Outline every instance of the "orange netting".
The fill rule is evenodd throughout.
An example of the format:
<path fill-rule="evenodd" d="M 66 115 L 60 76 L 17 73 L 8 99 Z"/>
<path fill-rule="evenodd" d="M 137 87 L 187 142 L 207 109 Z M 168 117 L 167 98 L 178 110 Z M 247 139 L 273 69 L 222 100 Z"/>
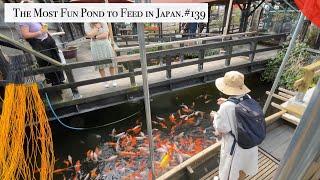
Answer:
<path fill-rule="evenodd" d="M 2 113 L 0 119 L 0 180 L 33 179 L 49 180 L 53 179 L 54 161 L 54 156 L 52 135 L 45 109 L 45 107 L 39 94 L 37 84 L 33 83 L 34 84 L 10 84 L 6 86 L 5 96 L 3 104 Z"/>

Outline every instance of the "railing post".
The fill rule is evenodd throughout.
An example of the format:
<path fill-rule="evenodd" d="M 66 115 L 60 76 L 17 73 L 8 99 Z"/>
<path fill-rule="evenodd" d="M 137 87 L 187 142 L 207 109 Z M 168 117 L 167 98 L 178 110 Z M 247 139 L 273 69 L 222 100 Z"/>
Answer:
<path fill-rule="evenodd" d="M 184 60 L 184 54 L 182 53 L 180 53 L 179 58 L 180 58 L 180 62 L 183 62 Z M 184 43 L 180 43 L 180 47 L 184 47 Z"/>
<path fill-rule="evenodd" d="M 231 55 L 232 53 L 232 48 L 234 47 L 230 46 L 225 46 L 225 50 L 224 54 L 227 55 Z M 226 58 L 225 62 L 225 66 L 229 66 L 231 61 L 231 56 L 230 56 Z"/>
<path fill-rule="evenodd" d="M 205 50 L 203 49 L 202 48 L 199 52 L 199 56 L 198 60 L 199 62 L 198 66 L 198 70 L 200 73 L 203 69 L 203 65 L 204 63 L 203 62 L 205 54 Z"/>
<path fill-rule="evenodd" d="M 131 60 L 130 62 L 129 60 L 128 64 L 128 68 L 130 75 L 130 80 L 131 86 L 136 86 L 136 84 L 134 72 L 134 68 Z"/>
<path fill-rule="evenodd" d="M 75 81 L 75 79 L 73 75 L 72 69 L 68 68 L 66 68 L 65 71 L 65 73 L 67 77 L 69 83 L 74 83 Z M 77 86 L 76 88 L 71 88 L 71 90 L 74 96 L 75 95 L 79 94 L 79 92 Z"/>
<path fill-rule="evenodd" d="M 171 58 L 167 58 L 166 63 L 166 67 L 167 65 L 166 70 L 167 68 L 166 73 L 166 77 L 167 79 L 171 79 Z"/>
<path fill-rule="evenodd" d="M 251 51 L 249 55 L 249 62 L 253 62 L 255 54 L 255 51 L 257 46 L 257 42 L 256 41 L 252 41 L 250 44 L 250 51 Z"/>

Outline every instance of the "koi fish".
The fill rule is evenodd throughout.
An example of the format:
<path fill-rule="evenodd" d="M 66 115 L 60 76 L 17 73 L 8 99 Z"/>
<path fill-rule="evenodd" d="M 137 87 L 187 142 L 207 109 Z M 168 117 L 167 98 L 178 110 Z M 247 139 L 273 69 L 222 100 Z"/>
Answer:
<path fill-rule="evenodd" d="M 189 107 L 183 104 L 179 106 L 181 107 L 183 112 L 189 113 L 191 110 L 188 108 Z"/>
<path fill-rule="evenodd" d="M 68 160 L 71 164 L 72 166 L 72 163 L 73 165 L 72 158 L 69 154 L 68 156 Z"/>
<path fill-rule="evenodd" d="M 136 125 L 138 126 L 135 126 L 132 130 L 135 134 L 139 134 L 141 131 L 141 125 Z"/>
<path fill-rule="evenodd" d="M 145 137 L 145 135 L 141 130 L 140 135 L 141 137 Z"/>
<path fill-rule="evenodd" d="M 92 150 L 88 150 L 87 153 L 87 160 L 93 160 L 94 156 L 93 152 L 94 153 Z"/>
<path fill-rule="evenodd" d="M 169 153 L 166 153 L 163 157 L 161 161 L 160 162 L 160 167 L 164 169 L 164 168 L 168 167 L 170 161 L 170 157 Z"/>
<path fill-rule="evenodd" d="M 105 145 L 112 146 L 112 147 L 116 147 L 117 143 L 111 142 L 106 142 Z"/>
<path fill-rule="evenodd" d="M 145 139 L 146 137 L 137 136 L 136 139 L 136 140 L 141 141 Z"/>
<path fill-rule="evenodd" d="M 137 156 L 138 154 L 139 153 L 125 151 L 122 151 L 118 152 L 119 156 L 125 156 L 127 157 L 130 156 L 128 157 L 133 156 Z"/>
<path fill-rule="evenodd" d="M 165 119 L 161 117 L 157 116 L 156 115 L 156 119 L 161 120 L 159 121 L 164 121 Z"/>
<path fill-rule="evenodd" d="M 123 137 L 126 133 L 127 132 L 124 132 L 120 133 L 114 136 L 115 138 L 119 138 Z"/>
<path fill-rule="evenodd" d="M 179 153 L 176 154 L 177 159 L 180 164 L 184 161 L 182 155 Z"/>
<path fill-rule="evenodd" d="M 80 173 L 81 169 L 80 166 L 81 168 L 81 164 L 79 159 L 77 162 L 76 160 L 76 163 L 74 167 L 75 167 L 75 171 L 78 173 Z"/>
<path fill-rule="evenodd" d="M 116 134 L 116 129 L 114 127 L 110 135 L 112 137 L 114 137 Z"/>
<path fill-rule="evenodd" d="M 169 117 L 169 119 L 172 123 L 176 123 L 176 119 L 174 115 L 172 113 Z"/>
<path fill-rule="evenodd" d="M 175 137 L 180 138 L 184 136 L 184 132 L 181 132 L 180 134 Z"/>
<path fill-rule="evenodd" d="M 184 119 L 189 116 L 187 115 L 182 115 L 181 114 L 180 119 Z"/>
<path fill-rule="evenodd" d="M 166 129 L 167 127 L 164 123 L 160 122 L 159 124 L 160 124 L 162 128 Z"/>
<path fill-rule="evenodd" d="M 109 162 L 114 160 L 118 158 L 118 155 L 114 155 L 112 157 L 111 155 L 108 159 L 104 160 Z"/>
<path fill-rule="evenodd" d="M 213 100 L 210 99 L 206 101 L 203 103 L 207 104 L 211 102 Z"/>

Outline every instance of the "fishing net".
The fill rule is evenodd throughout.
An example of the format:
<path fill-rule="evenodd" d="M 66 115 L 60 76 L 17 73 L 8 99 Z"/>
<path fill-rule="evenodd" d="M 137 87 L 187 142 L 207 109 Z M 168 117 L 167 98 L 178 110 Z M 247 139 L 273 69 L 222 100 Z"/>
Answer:
<path fill-rule="evenodd" d="M 10 63 L 9 80 L 10 83 L 5 87 L 5 94 L 0 122 L 0 180 L 33 179 L 49 180 L 54 178 L 52 174 L 54 167 L 54 156 L 52 135 L 45 109 L 42 99 L 38 92 L 38 86 L 35 82 L 35 77 L 24 77 L 24 72 L 30 68 L 31 58 L 30 56 L 22 55 L 11 57 Z"/>

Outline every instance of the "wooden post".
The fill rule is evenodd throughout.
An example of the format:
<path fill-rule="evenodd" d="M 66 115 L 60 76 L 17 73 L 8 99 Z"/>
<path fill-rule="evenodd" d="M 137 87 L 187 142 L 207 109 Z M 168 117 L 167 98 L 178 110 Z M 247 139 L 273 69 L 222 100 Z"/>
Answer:
<path fill-rule="evenodd" d="M 209 4 L 208 7 L 208 14 L 209 18 L 208 19 L 208 23 L 205 25 L 207 26 L 206 29 L 206 33 L 207 33 L 211 32 L 209 31 L 210 23 L 211 9 L 212 6 Z"/>
<path fill-rule="evenodd" d="M 132 63 L 134 62 L 130 61 L 128 63 L 128 67 L 130 74 L 130 78 L 131 86 L 134 86 L 132 87 L 136 86 L 135 76 L 134 73 L 134 68 Z"/>
<path fill-rule="evenodd" d="M 256 41 L 252 41 L 250 44 L 250 51 L 252 51 L 249 55 L 249 61 L 252 62 L 254 61 L 255 51 L 257 47 L 257 42 Z"/>
<path fill-rule="evenodd" d="M 225 49 L 225 53 L 224 51 L 225 55 L 231 55 L 232 53 L 232 48 L 234 47 L 230 46 L 226 46 Z M 231 57 L 227 57 L 229 58 L 226 58 L 225 62 L 225 66 L 229 66 L 231 61 Z"/>
<path fill-rule="evenodd" d="M 184 54 L 182 53 L 180 53 L 179 58 L 180 58 L 180 62 L 183 62 L 184 60 Z M 180 43 L 180 47 L 184 47 L 184 43 Z"/>
<path fill-rule="evenodd" d="M 72 69 L 68 68 L 66 70 L 65 68 L 65 73 L 67 77 L 69 83 L 71 83 L 75 82 L 74 75 L 73 77 Z M 77 87 L 75 88 L 71 88 L 71 90 L 73 94 L 73 95 L 78 94 L 79 94 L 78 88 Z"/>
<path fill-rule="evenodd" d="M 171 79 L 171 59 L 169 56 L 166 61 L 167 70 L 166 71 L 166 77 L 167 79 Z"/>
<path fill-rule="evenodd" d="M 199 57 L 198 60 L 200 61 L 204 60 L 205 54 L 205 50 L 204 49 L 200 49 L 199 53 Z M 203 65 L 204 63 L 203 62 L 199 62 L 198 66 L 198 70 L 199 72 L 203 71 Z M 206 42 L 205 41 L 201 41 L 201 44 L 205 44 Z"/>

